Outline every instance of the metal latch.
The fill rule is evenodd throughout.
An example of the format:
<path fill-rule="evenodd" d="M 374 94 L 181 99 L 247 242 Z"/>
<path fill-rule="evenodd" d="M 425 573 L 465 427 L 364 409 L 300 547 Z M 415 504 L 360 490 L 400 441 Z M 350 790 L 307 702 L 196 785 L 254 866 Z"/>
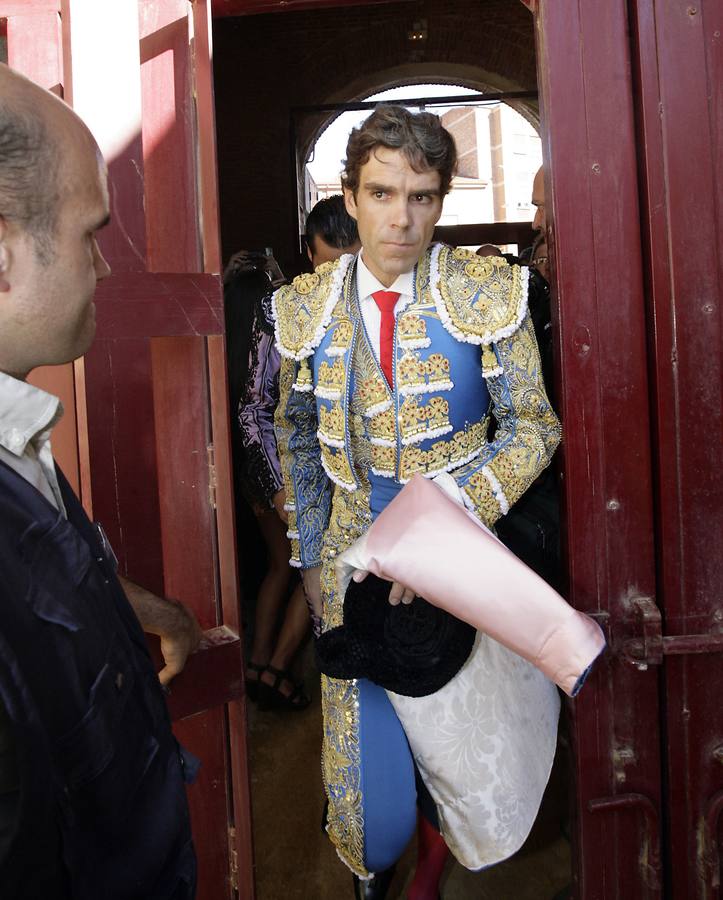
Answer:
<path fill-rule="evenodd" d="M 723 652 L 723 634 L 687 635 L 662 635 L 662 619 L 660 610 L 651 597 L 640 597 L 632 599 L 632 607 L 640 637 L 629 639 L 622 644 L 622 657 L 643 672 L 650 665 L 661 665 L 665 655 L 678 655 Z"/>

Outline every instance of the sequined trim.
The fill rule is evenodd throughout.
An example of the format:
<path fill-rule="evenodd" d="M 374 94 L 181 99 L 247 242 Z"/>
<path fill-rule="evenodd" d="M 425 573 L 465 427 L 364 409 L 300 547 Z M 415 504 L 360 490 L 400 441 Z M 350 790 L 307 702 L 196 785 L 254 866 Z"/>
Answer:
<path fill-rule="evenodd" d="M 361 762 L 358 689 L 355 681 L 342 681 L 322 676 L 322 707 L 324 720 L 322 760 L 322 772 L 329 803 L 327 831 L 342 861 L 362 879 L 370 875 L 364 865 L 364 811 L 361 784 Z M 370 486 L 365 476 L 354 493 L 335 492 L 329 524 L 325 535 L 321 579 L 324 630 L 341 625 L 343 620 L 343 598 L 338 593 L 334 563 L 335 558 L 369 528 L 371 521 L 369 505 Z"/>
<path fill-rule="evenodd" d="M 429 402 L 423 405 L 419 403 L 415 396 L 407 396 L 400 406 L 398 418 L 400 436 L 402 445 L 418 443 L 426 439 L 441 436 L 452 431 L 452 426 L 449 419 L 449 404 L 447 400 L 441 397 L 432 397 Z"/>
<path fill-rule="evenodd" d="M 321 447 L 321 463 L 328 477 L 336 484 L 348 491 L 354 491 L 357 486 L 342 441 L 338 447 L 322 440 Z"/>
<path fill-rule="evenodd" d="M 485 419 L 457 432 L 448 440 L 435 442 L 427 451 L 413 445 L 402 447 L 400 462 L 400 482 L 407 483 L 414 474 L 421 473 L 428 477 L 451 471 L 476 459 L 487 444 L 486 438 L 489 419 Z"/>
<path fill-rule="evenodd" d="M 358 383 L 356 389 L 356 395 L 365 416 L 373 416 L 391 407 L 392 403 L 389 391 L 384 381 L 375 372 L 372 376 L 363 378 Z"/>
<path fill-rule="evenodd" d="M 529 273 L 527 267 L 510 266 L 504 259 L 496 257 L 479 257 L 467 250 L 437 244 L 432 249 L 430 261 L 430 289 L 443 325 L 457 339 L 473 344 L 489 345 L 512 335 L 519 327 L 527 313 L 527 289 Z"/>
<path fill-rule="evenodd" d="M 331 320 L 332 314 L 341 296 L 345 275 L 355 256 L 346 253 L 337 261 L 326 263 L 318 267 L 315 273 L 300 275 L 289 285 L 281 288 L 272 295 L 272 307 L 276 345 L 280 353 L 285 357 L 300 360 L 310 356 L 322 341 Z"/>
<path fill-rule="evenodd" d="M 402 396 L 408 396 L 441 391 L 447 391 L 453 388 L 453 383 L 450 379 L 450 360 L 441 353 L 434 353 L 424 360 L 419 355 L 408 350 L 402 357 L 397 366 L 397 385 L 399 392 Z"/>
<path fill-rule="evenodd" d="M 472 509 L 477 517 L 488 526 L 492 525 L 499 517 L 500 511 L 499 505 L 494 496 L 490 482 L 481 471 L 472 475 L 467 483 L 462 489 L 466 506 Z"/>
<path fill-rule="evenodd" d="M 425 348 L 431 346 L 431 341 L 426 332 L 426 323 L 423 317 L 412 313 L 407 313 L 397 318 L 397 340 L 398 344 L 401 348 L 407 350 Z"/>

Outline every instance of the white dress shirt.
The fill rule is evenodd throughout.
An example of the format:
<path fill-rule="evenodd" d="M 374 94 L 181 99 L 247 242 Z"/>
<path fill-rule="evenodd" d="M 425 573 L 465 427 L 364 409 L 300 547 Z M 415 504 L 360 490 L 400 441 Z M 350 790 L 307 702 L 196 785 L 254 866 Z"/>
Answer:
<path fill-rule="evenodd" d="M 381 313 L 371 293 L 381 290 L 398 292 L 400 296 L 394 308 L 395 321 L 400 312 L 414 297 L 414 270 L 401 274 L 389 288 L 385 288 L 368 269 L 362 260 L 363 249 L 358 255 L 356 276 L 357 280 L 357 291 L 363 320 L 375 357 L 380 360 Z M 446 473 L 441 473 L 433 479 L 451 497 L 462 505 L 467 505 L 467 499 L 452 477 Z M 473 508 L 470 500 L 469 507 Z"/>
<path fill-rule="evenodd" d="M 394 309 L 395 319 L 399 313 L 413 298 L 414 286 L 413 281 L 414 275 L 413 271 L 401 274 L 389 288 L 384 287 L 370 271 L 364 263 L 362 256 L 363 250 L 358 255 L 356 276 L 357 282 L 357 291 L 363 320 L 375 357 L 379 360 L 380 352 L 381 312 L 371 294 L 377 291 L 394 291 L 400 294 Z"/>
<path fill-rule="evenodd" d="M 40 389 L 0 372 L 0 459 L 29 482 L 58 510 L 66 514 L 60 491 L 50 444 L 51 430 L 64 414 L 60 399 Z"/>

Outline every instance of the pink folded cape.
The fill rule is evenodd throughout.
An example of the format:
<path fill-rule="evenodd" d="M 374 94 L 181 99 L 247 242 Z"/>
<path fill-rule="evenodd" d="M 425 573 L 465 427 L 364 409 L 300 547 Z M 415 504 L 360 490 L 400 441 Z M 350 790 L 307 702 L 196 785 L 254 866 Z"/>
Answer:
<path fill-rule="evenodd" d="M 542 579 L 524 564 L 469 512 L 431 481 L 417 474 L 402 490 L 373 523 L 365 538 L 365 568 L 380 577 L 402 583 L 427 600 L 477 628 L 532 663 L 568 695 L 575 696 L 592 664 L 605 647 L 605 639 L 599 625 L 588 616 L 574 609 Z"/>

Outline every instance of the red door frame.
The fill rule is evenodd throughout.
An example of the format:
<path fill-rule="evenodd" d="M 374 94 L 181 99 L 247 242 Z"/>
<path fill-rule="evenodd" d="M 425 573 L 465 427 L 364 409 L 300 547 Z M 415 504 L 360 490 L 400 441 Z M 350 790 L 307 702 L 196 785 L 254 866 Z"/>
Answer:
<path fill-rule="evenodd" d="M 96 290 L 97 340 L 83 361 L 41 374 L 44 385 L 57 392 L 65 386 L 65 407 L 79 411 L 67 448 L 59 446 L 64 467 L 75 462 L 82 499 L 92 513 L 105 524 L 124 573 L 157 592 L 175 596 L 193 608 L 205 631 L 205 644 L 172 685 L 169 704 L 179 738 L 203 760 L 199 781 L 188 791 L 199 865 L 199 900 L 254 896 L 252 840 L 235 533 L 233 518 L 221 284 L 218 233 L 210 37 L 210 9 L 206 0 L 140 0 L 137 10 L 127 3 L 101 7 L 92 0 L 34 0 L 6 5 L 9 63 L 44 86 L 55 89 L 81 114 L 108 156 L 112 219 L 100 242 L 114 274 Z M 126 127 L 122 145 L 113 135 L 118 121 Z"/>
<path fill-rule="evenodd" d="M 577 700 L 569 705 L 575 752 L 576 822 L 574 832 L 574 896 L 588 900 L 622 900 L 660 897 L 663 888 L 660 856 L 661 777 L 657 670 L 639 670 L 624 659 L 624 642 L 638 636 L 637 599 L 655 597 L 654 531 L 645 310 L 638 201 L 637 154 L 627 10 L 624 0 L 595 5 L 579 0 L 565 5 L 564 14 L 552 0 L 540 0 L 536 15 L 539 82 L 545 152 L 548 219 L 556 288 L 560 412 L 564 429 L 562 463 L 570 603 L 606 623 L 610 650 Z"/>
<path fill-rule="evenodd" d="M 552 252 L 556 277 L 560 412 L 566 429 L 562 458 L 571 603 L 599 618 L 607 628 L 612 650 L 570 710 L 574 737 L 576 794 L 575 863 L 576 896 L 586 900 L 658 897 L 664 892 L 661 853 L 662 770 L 665 764 L 671 801 L 667 857 L 692 862 L 667 871 L 672 896 L 714 897 L 718 890 L 718 817 L 723 805 L 719 772 L 722 749 L 712 738 L 721 728 L 721 713 L 710 701 L 711 656 L 681 657 L 659 669 L 641 659 L 657 641 L 652 601 L 662 604 L 668 635 L 721 635 L 721 614 L 710 600 L 721 587 L 719 570 L 708 563 L 723 551 L 719 519 L 721 480 L 705 452 L 720 434 L 720 256 L 717 241 L 694 241 L 692 221 L 708 236 L 720 234 L 721 195 L 714 163 L 719 148 L 723 78 L 710 6 L 642 0 L 594 5 L 578 0 L 561 8 L 550 0 L 539 0 L 535 6 Z M 198 60 L 209 59 L 207 5 L 197 0 L 193 11 L 206 17 L 195 39 L 197 86 L 203 84 L 197 116 L 212 117 L 210 69 Z M 214 242 L 213 154 L 202 140 L 203 248 Z M 34 25 L 52 30 L 57 3 L 33 0 Z M 201 357 L 196 346 L 186 352 L 210 368 L 219 366 L 219 345 L 209 336 Z M 668 757 L 661 765 L 659 693 L 665 679 Z M 259 11 L 250 0 L 214 0 L 219 14 Z M 47 79 L 55 61 L 27 49 L 28 64 Z M 135 263 L 118 235 L 118 263 L 133 271 Z M 142 294 L 174 289 L 145 277 Z M 218 271 L 218 255 L 205 254 L 205 271 Z M 28 15 L 28 4 L 9 4 L 10 16 Z M 251 871 L 250 832 L 240 849 Z M 700 412 L 691 415 L 687 397 L 696 397 Z M 266 10 L 293 6 L 257 0 Z M 665 550 L 656 564 L 653 535 Z M 689 179 L 691 154 L 698 161 L 695 179 Z M 209 398 L 219 417 L 224 398 Z M 231 733 L 239 740 L 243 711 Z M 253 885 L 241 885 L 242 896 L 252 897 Z M 156 252 L 149 229 L 148 259 Z M 296 8 L 325 3 L 300 0 Z M 173 700 L 183 707 L 182 691 Z"/>
<path fill-rule="evenodd" d="M 723 54 L 721 46 L 721 5 L 704 1 L 698 4 L 638 0 L 632 22 L 638 62 L 634 75 L 638 88 L 638 109 L 644 243 L 648 303 L 656 477 L 658 557 L 658 603 L 663 615 L 657 665 L 662 665 L 666 700 L 666 752 L 669 828 L 666 841 L 667 875 L 671 896 L 707 900 L 719 896 L 721 825 L 723 806 L 723 710 L 720 703 L 723 641 L 721 562 L 723 555 L 723 474 L 717 460 L 723 435 L 723 384 L 721 336 L 723 190 L 720 183 L 721 139 L 723 132 Z M 671 864 L 686 859 L 690 865 Z"/>

